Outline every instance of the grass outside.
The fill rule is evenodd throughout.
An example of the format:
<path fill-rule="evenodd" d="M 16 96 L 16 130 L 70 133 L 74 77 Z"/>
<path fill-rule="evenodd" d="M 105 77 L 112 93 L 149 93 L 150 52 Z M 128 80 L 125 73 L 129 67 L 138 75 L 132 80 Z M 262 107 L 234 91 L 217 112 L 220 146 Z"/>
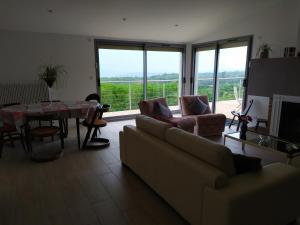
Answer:
<path fill-rule="evenodd" d="M 131 81 L 133 82 L 108 82 L 102 83 L 100 91 L 101 95 L 101 102 L 107 104 L 111 104 L 111 111 L 121 111 L 138 109 L 138 102 L 144 98 L 143 91 L 143 86 L 142 82 Z M 147 85 L 147 99 L 152 99 L 160 97 L 165 97 L 169 105 L 172 106 L 178 105 L 179 90 L 178 89 L 178 80 L 174 81 L 158 82 L 153 82 L 149 81 Z M 230 82 L 226 81 L 219 81 L 218 101 L 235 100 L 234 91 L 234 86 L 238 86 L 240 85 L 239 81 L 234 82 Z M 211 85 L 198 85 L 198 95 L 208 95 L 209 101 L 212 101 L 213 93 L 213 89 Z"/>

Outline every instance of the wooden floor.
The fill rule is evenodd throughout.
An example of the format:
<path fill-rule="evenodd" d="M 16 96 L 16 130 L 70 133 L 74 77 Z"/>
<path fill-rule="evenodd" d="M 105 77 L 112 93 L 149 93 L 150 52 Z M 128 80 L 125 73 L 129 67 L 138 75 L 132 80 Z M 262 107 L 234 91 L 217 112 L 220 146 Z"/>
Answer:
<path fill-rule="evenodd" d="M 118 122 L 110 122 L 106 128 L 102 129 L 104 137 L 110 138 L 111 146 L 103 150 L 91 151 L 78 151 L 74 129 L 70 131 L 70 136 L 66 140 L 64 157 L 55 161 L 46 163 L 35 163 L 28 159 L 17 142 L 15 148 L 5 146 L 2 159 L 0 161 L 0 225 L 122 225 L 126 224 L 141 225 L 173 225 L 188 224 L 170 207 L 136 176 L 126 168 L 122 167 L 119 158 L 119 148 L 118 133 L 125 124 L 133 124 L 134 120 Z M 247 154 L 263 157 L 264 165 L 273 161 L 285 161 L 284 157 L 256 149 L 246 148 Z M 240 152 L 241 147 L 239 142 L 227 141 L 233 152 Z M 59 142 L 51 142 L 45 145 L 59 148 Z M 222 142 L 222 138 L 215 138 L 215 141 Z M 34 146 L 42 144 L 36 142 Z"/>

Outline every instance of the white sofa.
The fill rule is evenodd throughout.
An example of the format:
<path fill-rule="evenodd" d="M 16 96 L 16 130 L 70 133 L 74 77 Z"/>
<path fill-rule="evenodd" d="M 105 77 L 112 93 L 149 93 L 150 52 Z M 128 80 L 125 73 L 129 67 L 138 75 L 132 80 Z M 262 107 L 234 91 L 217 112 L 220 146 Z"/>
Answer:
<path fill-rule="evenodd" d="M 167 123 L 161 122 L 146 116 L 137 116 L 136 121 L 136 126 L 124 126 L 124 130 L 120 132 L 120 153 L 122 162 L 141 178 L 192 225 L 285 225 L 294 220 L 300 215 L 300 170 L 285 164 L 276 163 L 265 166 L 259 171 L 236 175 L 231 151 L 227 147 L 212 142 L 206 139 L 173 127 Z"/>

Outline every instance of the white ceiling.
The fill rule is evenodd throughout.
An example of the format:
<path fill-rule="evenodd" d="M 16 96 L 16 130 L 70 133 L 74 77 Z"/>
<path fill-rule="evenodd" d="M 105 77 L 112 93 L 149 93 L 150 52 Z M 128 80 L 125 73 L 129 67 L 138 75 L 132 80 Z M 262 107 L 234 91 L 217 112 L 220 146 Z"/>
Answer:
<path fill-rule="evenodd" d="M 281 0 L 0 0 L 0 29 L 19 30 L 42 32 L 84 35 L 118 39 L 146 40 L 176 42 L 190 42 L 196 40 L 220 27 L 225 23 L 229 23 L 250 16 L 259 10 L 263 10 L 271 5 L 279 2 Z M 49 8 L 53 10 L 53 14 L 48 12 Z M 127 18 L 125 22 L 121 18 Z M 178 23 L 177 27 L 173 26 Z"/>

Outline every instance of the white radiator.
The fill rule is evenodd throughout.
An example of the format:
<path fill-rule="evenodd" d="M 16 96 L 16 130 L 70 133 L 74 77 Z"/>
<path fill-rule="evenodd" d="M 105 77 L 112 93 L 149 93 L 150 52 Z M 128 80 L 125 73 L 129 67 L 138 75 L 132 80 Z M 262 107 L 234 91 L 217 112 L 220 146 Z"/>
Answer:
<path fill-rule="evenodd" d="M 23 103 L 21 104 L 37 103 L 37 102 L 49 100 L 48 88 L 45 82 L 41 81 L 35 81 L 37 82 L 29 83 L 16 83 L 0 84 L 0 105 L 4 104 L 13 103 Z"/>

